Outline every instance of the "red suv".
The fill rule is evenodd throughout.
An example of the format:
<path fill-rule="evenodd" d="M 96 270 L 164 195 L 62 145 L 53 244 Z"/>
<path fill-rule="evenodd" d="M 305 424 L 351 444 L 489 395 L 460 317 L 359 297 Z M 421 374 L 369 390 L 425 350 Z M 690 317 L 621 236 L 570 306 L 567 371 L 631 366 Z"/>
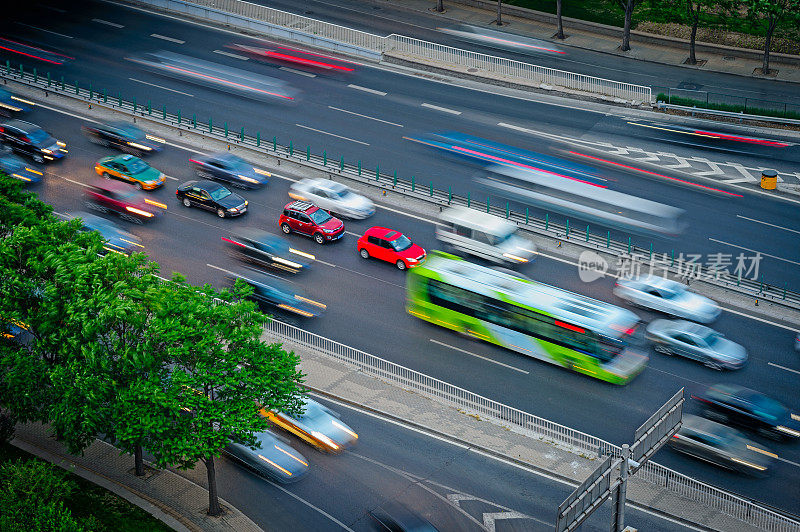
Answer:
<path fill-rule="evenodd" d="M 97 180 L 85 189 L 85 203 L 87 208 L 104 213 L 113 212 L 117 214 L 122 218 L 140 225 L 144 220 L 151 220 L 159 216 L 167 209 L 166 205 L 147 197 L 126 184 L 114 181 Z"/>
<path fill-rule="evenodd" d="M 357 242 L 357 248 L 362 258 L 366 259 L 372 257 L 395 264 L 398 269 L 403 270 L 420 265 L 426 256 L 425 249 L 414 243 L 403 234 L 397 231 L 381 227 L 371 227 Z"/>
<path fill-rule="evenodd" d="M 335 241 L 343 236 L 345 230 L 343 222 L 311 203 L 303 201 L 295 201 L 286 205 L 279 219 L 279 226 L 286 235 L 295 232 L 311 237 L 319 244 L 323 244 L 328 241 Z"/>

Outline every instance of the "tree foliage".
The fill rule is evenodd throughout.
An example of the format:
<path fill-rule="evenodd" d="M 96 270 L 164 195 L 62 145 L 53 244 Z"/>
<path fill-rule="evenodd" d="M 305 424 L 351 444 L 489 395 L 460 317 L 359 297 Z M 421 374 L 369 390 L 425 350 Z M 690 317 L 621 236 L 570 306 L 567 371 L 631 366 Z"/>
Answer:
<path fill-rule="evenodd" d="M 778 25 L 786 21 L 789 21 L 794 24 L 800 24 L 800 0 L 747 0 L 748 11 L 749 15 L 754 21 L 763 23 L 765 26 L 765 37 L 762 69 L 762 73 L 767 76 L 770 72 L 769 68 L 770 52 L 773 34 Z"/>

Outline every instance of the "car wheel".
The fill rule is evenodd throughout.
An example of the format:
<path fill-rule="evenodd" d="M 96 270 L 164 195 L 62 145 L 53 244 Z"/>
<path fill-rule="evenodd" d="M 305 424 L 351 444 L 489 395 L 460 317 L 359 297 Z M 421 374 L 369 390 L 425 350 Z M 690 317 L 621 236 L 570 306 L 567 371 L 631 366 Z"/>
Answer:
<path fill-rule="evenodd" d="M 654 347 L 655 351 L 662 354 L 669 356 L 672 356 L 675 352 L 670 348 L 662 344 L 655 344 Z"/>
<path fill-rule="evenodd" d="M 764 437 L 774 440 L 778 441 L 782 439 L 781 434 L 774 430 L 764 427 L 760 427 L 757 431 L 758 434 Z"/>
<path fill-rule="evenodd" d="M 127 214 L 123 214 L 122 213 L 121 218 L 138 225 L 142 225 L 142 219 L 136 216 L 131 215 Z"/>
<path fill-rule="evenodd" d="M 137 190 L 141 191 L 143 188 L 142 184 L 140 182 L 136 182 L 135 187 Z"/>
<path fill-rule="evenodd" d="M 313 237 L 316 243 L 321 245 L 325 243 L 325 239 L 323 235 L 320 233 L 315 233 Z"/>
<path fill-rule="evenodd" d="M 36 163 L 40 164 L 44 163 L 44 157 L 38 154 L 34 154 L 32 157 L 32 158 Z"/>
<path fill-rule="evenodd" d="M 201 170 L 198 169 L 196 172 L 197 176 L 202 178 L 207 179 L 212 178 L 212 175 L 209 173 L 205 171 Z"/>
<path fill-rule="evenodd" d="M 721 364 L 713 360 L 708 359 L 710 360 L 705 361 L 705 366 L 709 368 L 717 371 L 721 371 L 723 368 Z"/>
<path fill-rule="evenodd" d="M 728 422 L 728 416 L 727 414 L 710 409 L 705 410 L 705 417 L 714 421 L 724 424 Z"/>
<path fill-rule="evenodd" d="M 191 203 L 189 199 L 187 198 L 183 198 L 182 202 L 185 207 L 191 207 Z"/>
<path fill-rule="evenodd" d="M 109 180 L 111 179 L 111 175 L 107 172 L 103 172 L 102 175 L 103 178 Z"/>
<path fill-rule="evenodd" d="M 364 259 L 369 259 L 370 257 L 369 252 L 364 248 L 363 248 L 359 250 L 359 252 L 360 256 Z"/>
<path fill-rule="evenodd" d="M 406 265 L 404 261 L 402 260 L 398 260 L 396 263 L 396 267 L 400 270 L 404 270 L 406 269 Z"/>
<path fill-rule="evenodd" d="M 217 212 L 218 217 L 223 218 L 225 218 L 226 214 L 224 210 L 220 208 L 218 208 L 216 212 Z"/>
<path fill-rule="evenodd" d="M 281 223 L 281 228 L 285 235 L 286 233 L 287 235 L 291 233 L 291 228 L 288 223 L 283 223 L 282 225 Z"/>
<path fill-rule="evenodd" d="M 85 204 L 86 208 L 99 212 L 104 213 L 108 212 L 107 208 L 95 203 L 90 201 L 86 201 Z"/>

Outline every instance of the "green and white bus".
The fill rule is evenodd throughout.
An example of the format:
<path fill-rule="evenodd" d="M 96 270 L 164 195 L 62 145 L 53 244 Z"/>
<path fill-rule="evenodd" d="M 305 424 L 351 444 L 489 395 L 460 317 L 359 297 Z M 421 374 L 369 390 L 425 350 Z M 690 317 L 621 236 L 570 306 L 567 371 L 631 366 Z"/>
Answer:
<path fill-rule="evenodd" d="M 529 280 L 472 263 L 450 254 L 433 251 L 425 263 L 407 273 L 407 310 L 410 314 L 430 322 L 568 369 L 616 384 L 625 384 L 646 367 L 648 356 L 634 347 L 632 341 L 640 320 L 635 314 L 625 309 L 545 284 Z"/>

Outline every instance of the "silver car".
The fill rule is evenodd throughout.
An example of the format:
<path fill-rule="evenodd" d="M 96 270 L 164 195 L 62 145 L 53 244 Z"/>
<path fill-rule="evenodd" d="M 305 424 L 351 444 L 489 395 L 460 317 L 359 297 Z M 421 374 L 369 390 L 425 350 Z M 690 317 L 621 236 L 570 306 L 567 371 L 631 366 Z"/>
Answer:
<path fill-rule="evenodd" d="M 291 185 L 288 195 L 295 200 L 308 201 L 329 212 L 345 217 L 355 219 L 363 219 L 373 215 L 375 211 L 375 207 L 372 201 L 367 198 L 356 193 L 348 187 L 335 181 L 323 179 L 304 179 Z"/>
<path fill-rule="evenodd" d="M 652 321 L 647 327 L 647 339 L 654 342 L 654 348 L 657 352 L 669 355 L 677 355 L 696 360 L 713 369 L 719 370 L 726 369 L 740 369 L 748 359 L 746 349 L 742 346 L 724 338 L 722 334 L 708 327 L 684 320 L 677 320 L 673 321 L 660 319 Z"/>
<path fill-rule="evenodd" d="M 653 275 L 646 275 L 628 279 L 620 279 L 613 291 L 615 295 L 635 305 L 678 317 L 704 323 L 710 323 L 718 317 L 721 311 L 719 307 L 714 301 L 688 290 L 683 284 Z"/>
<path fill-rule="evenodd" d="M 262 415 L 266 416 L 275 425 L 294 434 L 319 450 L 329 452 L 338 452 L 355 444 L 359 436 L 350 427 L 340 420 L 339 414 L 304 395 L 301 406 L 302 414 L 293 414 L 261 410 Z"/>
<path fill-rule="evenodd" d="M 249 467 L 260 474 L 282 483 L 288 483 L 296 481 L 306 474 L 309 468 L 308 461 L 304 456 L 285 443 L 283 439 L 269 431 L 256 434 L 256 440 L 259 444 L 256 450 L 241 444 L 231 442 L 224 449 L 225 454 Z"/>
<path fill-rule="evenodd" d="M 776 457 L 774 453 L 758 444 L 747 439 L 739 432 L 724 425 L 700 417 L 684 414 L 682 421 L 682 427 L 667 443 L 677 451 L 688 454 L 700 459 L 720 466 L 754 476 L 763 476 L 767 474 L 769 468 Z"/>

